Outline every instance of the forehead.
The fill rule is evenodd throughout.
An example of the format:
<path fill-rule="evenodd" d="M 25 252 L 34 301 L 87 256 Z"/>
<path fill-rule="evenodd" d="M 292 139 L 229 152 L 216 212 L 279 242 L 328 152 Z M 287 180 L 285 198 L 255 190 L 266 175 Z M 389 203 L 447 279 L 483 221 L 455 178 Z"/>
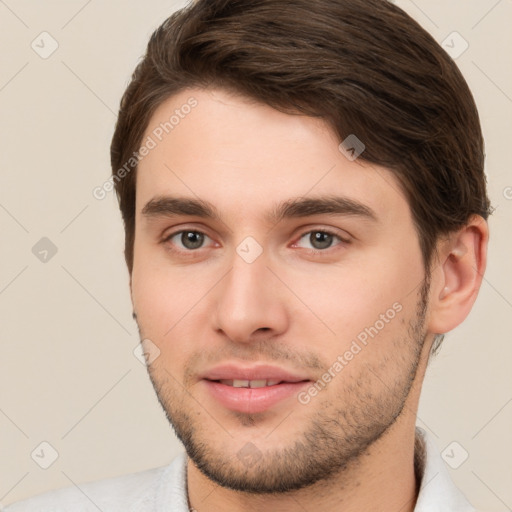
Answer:
<path fill-rule="evenodd" d="M 150 148 L 139 162 L 137 177 L 137 213 L 153 197 L 166 195 L 199 198 L 216 205 L 217 210 L 239 215 L 260 212 L 290 198 L 325 195 L 342 195 L 367 205 L 382 218 L 394 213 L 397 218 L 409 215 L 409 207 L 397 180 L 391 172 L 381 167 L 370 165 L 361 159 L 351 161 L 339 148 L 340 141 L 325 121 L 301 115 L 285 114 L 270 107 L 219 89 L 186 89 L 163 102 L 154 113 L 144 134 L 142 145 Z"/>

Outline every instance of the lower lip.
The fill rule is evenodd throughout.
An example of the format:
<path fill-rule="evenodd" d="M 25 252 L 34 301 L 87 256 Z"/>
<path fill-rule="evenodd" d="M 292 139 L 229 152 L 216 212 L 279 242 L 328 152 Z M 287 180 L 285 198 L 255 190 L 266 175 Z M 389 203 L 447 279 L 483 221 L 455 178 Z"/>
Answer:
<path fill-rule="evenodd" d="M 283 383 L 272 386 L 268 386 L 260 388 L 238 388 L 213 381 L 205 380 L 206 386 L 213 397 L 224 406 L 231 410 L 244 413 L 256 413 L 263 412 L 283 400 L 299 393 L 301 389 L 310 384 L 310 381 L 303 381 L 295 383 Z"/>

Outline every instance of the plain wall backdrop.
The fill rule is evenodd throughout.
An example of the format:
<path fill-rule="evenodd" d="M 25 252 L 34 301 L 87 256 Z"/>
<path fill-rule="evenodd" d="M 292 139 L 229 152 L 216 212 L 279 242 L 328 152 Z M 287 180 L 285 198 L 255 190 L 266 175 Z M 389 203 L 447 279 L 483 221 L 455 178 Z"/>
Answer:
<path fill-rule="evenodd" d="M 109 148 L 120 98 L 153 30 L 185 2 L 156 0 L 141 2 L 78 0 L 35 2 L 27 0 L 0 0 L 0 43 L 2 62 L 0 69 L 0 228 L 1 232 L 0 299 L 0 502 L 5 505 L 47 490 L 164 465 L 182 450 L 158 403 L 143 364 L 133 355 L 139 339 L 129 297 L 128 276 L 123 257 L 123 228 L 114 193 L 99 201 L 91 192 L 110 177 Z M 454 56 L 472 90 L 479 108 L 486 141 L 486 166 L 491 200 L 496 210 L 490 221 L 491 235 L 488 268 L 477 303 L 466 322 L 446 337 L 443 347 L 427 371 L 417 423 L 430 432 L 450 467 L 452 477 L 474 505 L 489 512 L 512 510 L 512 378 L 510 373 L 512 298 L 511 232 L 512 208 L 512 69 L 509 61 L 512 50 L 512 2 L 508 0 L 399 0 L 395 1 L 423 25 Z"/>

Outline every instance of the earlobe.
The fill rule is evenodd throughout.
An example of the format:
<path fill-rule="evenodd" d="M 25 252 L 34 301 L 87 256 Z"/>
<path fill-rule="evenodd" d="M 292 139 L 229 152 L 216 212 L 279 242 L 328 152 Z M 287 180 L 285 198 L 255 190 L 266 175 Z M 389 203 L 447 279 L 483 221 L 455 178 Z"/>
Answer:
<path fill-rule="evenodd" d="M 488 228 L 487 223 L 481 216 L 473 216 L 466 226 L 449 236 L 447 240 L 443 241 L 440 249 L 438 266 L 433 273 L 429 327 L 429 331 L 438 334 L 443 334 L 453 329 L 467 317 L 476 299 L 483 277 L 486 265 L 488 237 Z"/>

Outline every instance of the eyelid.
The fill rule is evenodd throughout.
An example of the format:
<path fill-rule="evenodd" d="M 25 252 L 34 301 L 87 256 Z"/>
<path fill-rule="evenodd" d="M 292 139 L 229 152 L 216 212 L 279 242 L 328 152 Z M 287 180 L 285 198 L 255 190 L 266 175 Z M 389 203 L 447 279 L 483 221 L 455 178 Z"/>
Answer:
<path fill-rule="evenodd" d="M 172 238 L 185 232 L 190 232 L 197 233 L 204 236 L 204 237 L 209 239 L 213 242 L 216 243 L 213 238 L 204 231 L 199 229 L 191 228 L 182 228 L 177 230 L 176 230 L 164 235 L 161 241 L 162 244 L 168 244 Z M 180 248 L 175 250 L 182 252 L 197 252 L 207 247 L 202 247 L 192 250 L 190 249 L 186 250 Z"/>
<path fill-rule="evenodd" d="M 208 229 L 203 227 L 199 227 L 187 225 L 177 225 L 179 226 L 174 226 L 165 230 L 161 237 L 163 242 L 168 240 L 174 236 L 183 232 L 194 232 L 199 233 L 213 239 L 213 238 L 209 233 Z"/>
<path fill-rule="evenodd" d="M 299 240 L 301 240 L 305 235 L 316 232 L 326 233 L 339 239 L 340 243 L 325 249 L 305 249 L 311 252 L 320 253 L 326 253 L 335 248 L 339 245 L 351 243 L 351 238 L 349 234 L 345 232 L 346 236 L 344 236 L 338 231 L 332 228 L 318 226 L 316 227 L 309 227 L 308 229 L 304 229 L 299 235 L 294 237 L 294 242 L 292 243 L 292 247 L 296 247 Z M 194 232 L 202 235 L 214 242 L 214 239 L 203 230 L 197 228 L 184 226 L 174 230 L 169 233 L 164 235 L 161 243 L 166 244 L 175 236 L 184 232 Z M 184 252 L 191 253 L 198 252 L 202 249 L 208 248 L 206 247 L 202 247 L 193 250 L 191 249 L 172 249 L 178 252 Z"/>
<path fill-rule="evenodd" d="M 318 232 L 325 233 L 338 238 L 341 242 L 347 244 L 351 243 L 352 238 L 349 234 L 345 232 L 341 233 L 337 230 L 333 228 L 330 228 L 318 226 L 316 227 L 311 227 L 301 232 L 295 239 L 294 245 L 302 238 L 306 235 L 314 232 Z M 321 252 L 326 252 L 328 249 L 324 250 L 315 250 Z"/>

